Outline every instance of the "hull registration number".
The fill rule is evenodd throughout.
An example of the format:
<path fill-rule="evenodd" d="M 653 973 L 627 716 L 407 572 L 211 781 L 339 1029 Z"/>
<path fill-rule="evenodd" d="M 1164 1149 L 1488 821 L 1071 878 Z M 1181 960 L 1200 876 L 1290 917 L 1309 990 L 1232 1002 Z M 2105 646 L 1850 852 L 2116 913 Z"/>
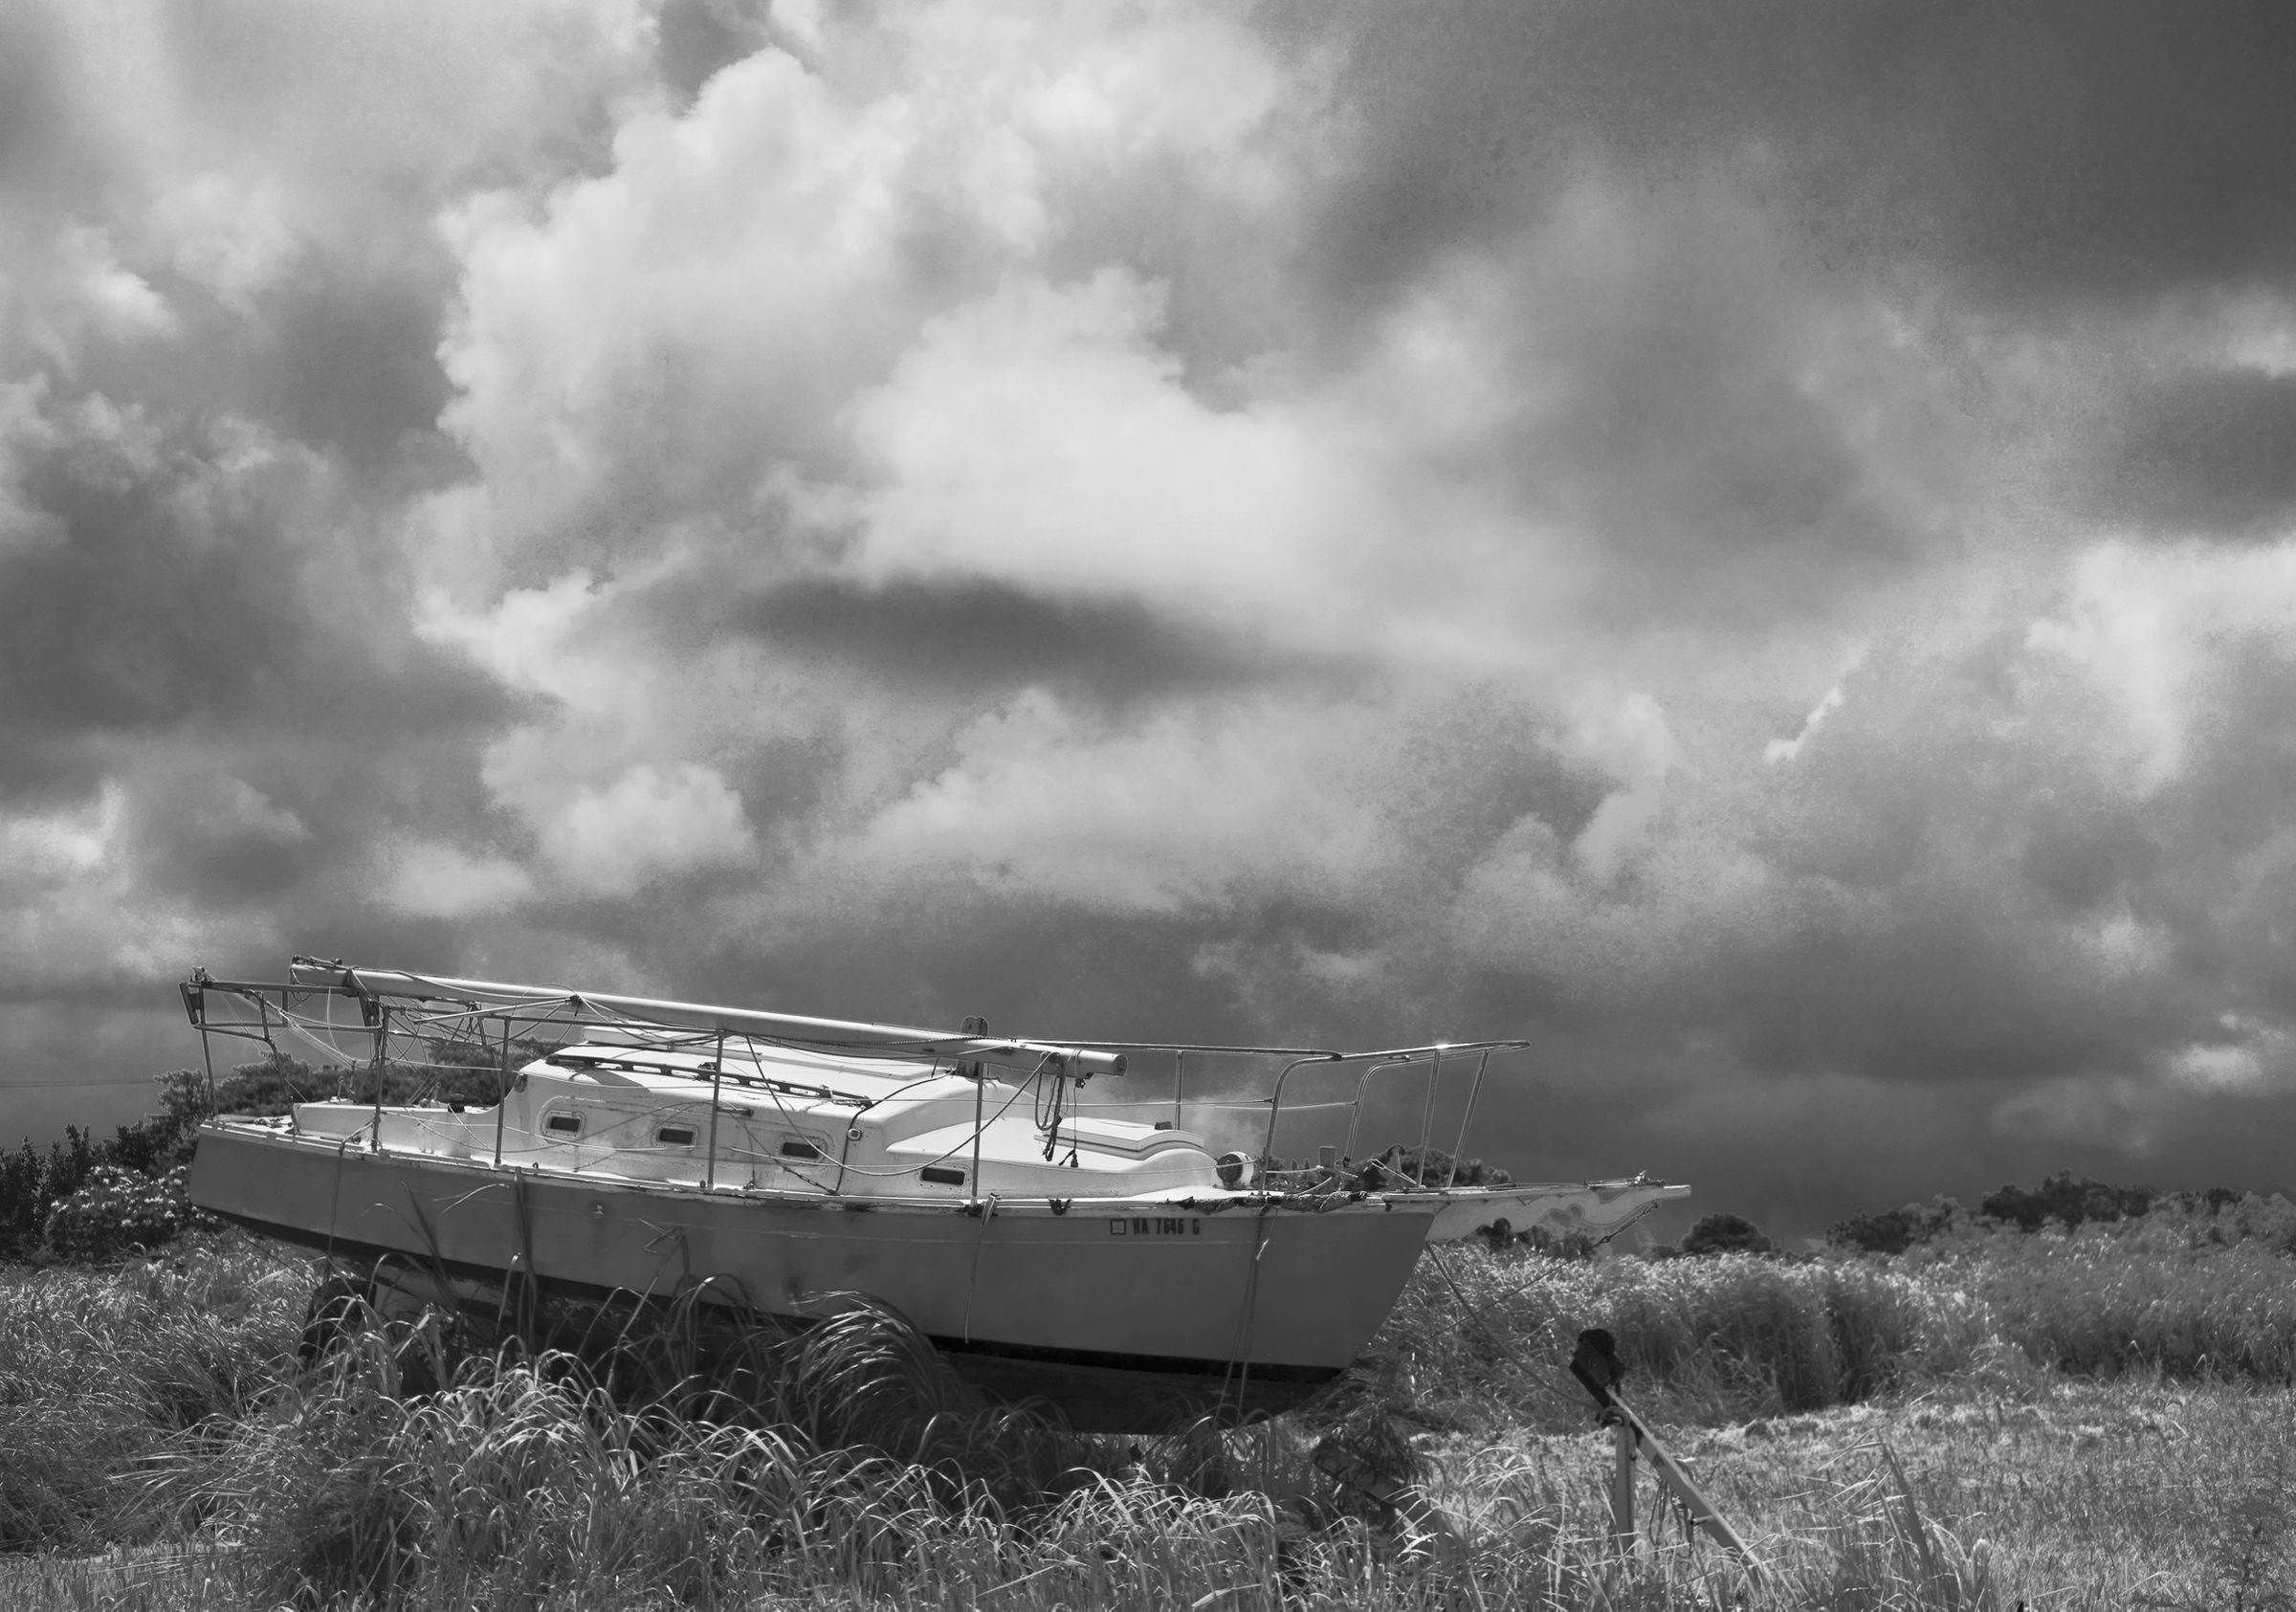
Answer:
<path fill-rule="evenodd" d="M 1202 1220 L 1194 1217 L 1109 1217 L 1109 1231 L 1112 1236 L 1153 1237 L 1201 1235 Z"/>

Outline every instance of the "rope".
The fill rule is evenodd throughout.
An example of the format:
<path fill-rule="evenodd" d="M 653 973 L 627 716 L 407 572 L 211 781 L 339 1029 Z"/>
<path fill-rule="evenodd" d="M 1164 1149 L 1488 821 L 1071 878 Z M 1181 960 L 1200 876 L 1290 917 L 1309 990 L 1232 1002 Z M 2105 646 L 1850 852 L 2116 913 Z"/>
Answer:
<path fill-rule="evenodd" d="M 1480 1312 L 1473 1307 L 1457 1285 L 1439 1247 L 1429 1244 L 1426 1249 L 1465 1315 L 1508 1360 L 1519 1370 L 1527 1373 L 1530 1369 L 1497 1334 L 1490 1328 Z"/>
<path fill-rule="evenodd" d="M 1239 1344 L 1231 1359 L 1236 1368 L 1236 1411 L 1240 1422 L 1245 1411 L 1248 1386 L 1249 1354 L 1256 1316 L 1256 1299 L 1260 1268 L 1270 1235 L 1268 1217 L 1276 1204 L 1265 1200 L 1260 1207 L 1252 1256 L 1247 1271 L 1244 1307 L 1239 1321 Z M 1228 1374 L 1224 1372 L 1220 1402 L 1225 1403 Z"/>

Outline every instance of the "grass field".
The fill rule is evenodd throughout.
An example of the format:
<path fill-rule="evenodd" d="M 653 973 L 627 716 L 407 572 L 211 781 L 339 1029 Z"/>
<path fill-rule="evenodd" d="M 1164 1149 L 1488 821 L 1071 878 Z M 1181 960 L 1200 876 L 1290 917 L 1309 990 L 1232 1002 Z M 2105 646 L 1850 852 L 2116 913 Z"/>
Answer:
<path fill-rule="evenodd" d="M 579 1375 L 471 1361 L 444 1391 L 409 1394 L 398 1359 L 372 1338 L 298 1376 L 295 1351 L 311 1277 L 307 1267 L 242 1239 L 206 1239 L 157 1264 L 0 1270 L 0 1607 L 225 1607 L 386 1601 L 414 1607 L 2270 1607 L 2289 1604 L 2287 1471 L 2296 1444 L 2296 1314 L 2285 1253 L 2142 1222 L 2075 1234 L 1970 1236 L 1888 1258 L 1569 1262 L 1466 1248 L 1427 1260 L 1362 1365 L 1326 1404 L 1269 1428 L 1125 1445 L 969 1413 L 934 1366 L 881 1331 L 780 1357 L 750 1382 L 779 1414 L 702 1420 L 691 1399 L 617 1405 Z M 1630 1366 L 1626 1391 L 1754 1546 L 1765 1571 L 1748 1580 L 1640 1491 L 1647 1535 L 1625 1560 L 1607 1537 L 1608 1441 L 1562 1367 L 1579 1327 L 1613 1329 Z M 1330 1475 L 1329 1468 L 1417 1477 L 1416 1494 L 1391 1510 Z"/>

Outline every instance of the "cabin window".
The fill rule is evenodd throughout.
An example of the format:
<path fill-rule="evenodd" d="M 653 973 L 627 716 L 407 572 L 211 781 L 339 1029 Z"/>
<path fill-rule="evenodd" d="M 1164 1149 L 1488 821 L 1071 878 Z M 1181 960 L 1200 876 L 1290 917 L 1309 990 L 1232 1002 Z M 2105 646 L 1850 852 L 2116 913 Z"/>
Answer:
<path fill-rule="evenodd" d="M 780 1143 L 779 1152 L 783 1158 L 805 1159 L 817 1159 L 823 1157 L 821 1151 L 813 1142 L 798 1138 L 784 1138 Z"/>
<path fill-rule="evenodd" d="M 965 1181 L 965 1172 L 960 1168 L 934 1165 L 924 1167 L 920 1172 L 921 1178 L 927 1182 L 962 1186 Z"/>
<path fill-rule="evenodd" d="M 658 1144 L 675 1146 L 692 1146 L 696 1138 L 696 1131 L 691 1126 L 663 1126 L 657 1130 L 656 1138 Z"/>
<path fill-rule="evenodd" d="M 581 1116 L 568 1113 L 558 1113 L 548 1116 L 545 1121 L 545 1130 L 551 1133 L 566 1136 L 577 1136 L 582 1128 Z"/>

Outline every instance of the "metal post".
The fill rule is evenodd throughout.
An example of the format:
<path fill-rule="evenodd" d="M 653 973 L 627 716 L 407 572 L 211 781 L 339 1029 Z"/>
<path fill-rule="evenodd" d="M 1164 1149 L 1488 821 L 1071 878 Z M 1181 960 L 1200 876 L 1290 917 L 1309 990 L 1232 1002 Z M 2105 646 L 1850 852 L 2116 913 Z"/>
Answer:
<path fill-rule="evenodd" d="M 981 1177 L 986 1064 L 979 1057 L 960 1058 L 952 1066 L 952 1071 L 974 1082 L 976 1095 L 975 1121 L 972 1137 L 971 1173 L 969 1180 L 970 1203 L 984 1218 L 981 1236 L 985 1236 L 985 1217 L 993 1211 L 993 1202 L 986 1210 L 979 1208 L 983 1200 Z M 988 1033 L 988 1021 L 983 1015 L 967 1015 L 960 1024 L 960 1035 L 982 1040 Z M 969 1342 L 969 1319 L 972 1289 L 968 1285 L 965 1339 Z M 972 1272 L 977 1280 L 980 1242 L 977 1237 Z"/>
<path fill-rule="evenodd" d="M 390 1007 L 386 1002 L 379 1006 L 375 1038 L 373 1115 L 370 1152 L 380 1152 L 380 1130 L 383 1112 L 385 1067 Z"/>
<path fill-rule="evenodd" d="M 1636 1458 L 1636 1430 L 1623 1416 L 1613 1422 L 1614 1462 L 1610 1490 L 1613 1535 L 1624 1551 L 1631 1552 L 1635 1541 L 1633 1466 Z"/>
<path fill-rule="evenodd" d="M 210 1116 L 213 1116 L 218 1107 L 218 1101 L 212 1068 L 211 1046 L 208 1030 L 203 1024 L 201 1027 L 203 1061 L 205 1067 Z"/>
<path fill-rule="evenodd" d="M 1279 1071 L 1269 1101 L 1270 1112 L 1262 1152 L 1263 1159 L 1271 1159 L 1284 1085 L 1294 1071 L 1308 1064 L 1342 1061 L 1340 1054 L 1319 1052 L 1295 1059 Z"/>
<path fill-rule="evenodd" d="M 501 1166 L 507 1099 L 511 1090 L 511 1037 L 509 1021 L 506 1017 L 502 1023 L 502 1036 L 494 1158 L 494 1165 L 497 1170 Z"/>
<path fill-rule="evenodd" d="M 1683 1507 L 1689 1523 L 1711 1538 L 1750 1571 L 1758 1571 L 1758 1565 L 1744 1538 L 1714 1508 L 1636 1411 L 1614 1396 L 1614 1402 L 1623 1424 L 1639 1448 L 1646 1450 L 1659 1481 Z"/>
<path fill-rule="evenodd" d="M 1426 1155 L 1431 1139 L 1432 1117 L 1437 1097 L 1440 1071 L 1444 1050 L 1443 1045 L 1437 1044 L 1431 1063 L 1425 1102 L 1423 1111 L 1423 1125 L 1417 1159 L 1417 1168 L 1414 1173 L 1424 1185 L 1428 1183 L 1430 1173 L 1427 1165 Z"/>
<path fill-rule="evenodd" d="M 980 1203 L 982 1196 L 981 1168 L 984 1109 L 985 1065 L 976 1060 L 971 1066 L 976 1093 L 975 1125 L 972 1137 L 972 1171 L 970 1179 L 972 1202 Z"/>
<path fill-rule="evenodd" d="M 704 1186 L 706 1191 L 715 1191 L 715 1171 L 718 1155 L 720 1086 L 725 1044 L 725 1036 L 721 1030 L 718 1038 L 716 1051 L 712 1064 L 711 1107 Z"/>
<path fill-rule="evenodd" d="M 1351 1108 L 1349 1125 L 1341 1150 L 1342 1160 L 1352 1159 L 1359 1125 L 1360 1111 L 1374 1077 L 1382 1071 L 1407 1068 L 1413 1060 L 1412 1054 L 1371 1063 L 1359 1080 L 1355 1101 Z"/>
<path fill-rule="evenodd" d="M 1452 1154 L 1451 1165 L 1446 1183 L 1446 1191 L 1455 1186 L 1460 1159 L 1463 1154 L 1468 1127 L 1488 1066 L 1490 1051 L 1485 1049 L 1480 1056 L 1467 1106 L 1463 1114 L 1459 1134 Z"/>
<path fill-rule="evenodd" d="M 1184 1129 L 1184 1117 L 1182 1110 L 1182 1099 L 1184 1085 L 1185 1049 L 1175 1049 L 1176 1075 L 1174 1101 L 1174 1128 Z"/>

